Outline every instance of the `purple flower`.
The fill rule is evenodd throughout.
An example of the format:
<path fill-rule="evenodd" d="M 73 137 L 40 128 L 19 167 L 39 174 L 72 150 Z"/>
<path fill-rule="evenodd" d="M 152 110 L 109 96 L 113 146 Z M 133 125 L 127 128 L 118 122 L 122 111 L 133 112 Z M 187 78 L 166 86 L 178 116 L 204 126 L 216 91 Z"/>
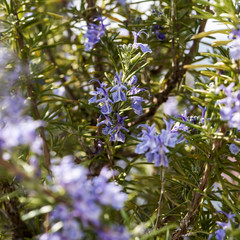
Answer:
<path fill-rule="evenodd" d="M 230 32 L 229 39 L 234 39 L 229 43 L 226 45 L 230 47 L 229 52 L 231 58 L 237 60 L 239 60 L 240 58 L 240 30 L 238 25 L 238 29 L 234 29 Z"/>
<path fill-rule="evenodd" d="M 134 111 L 137 115 L 142 115 L 143 107 L 142 109 L 141 103 L 145 101 L 144 100 L 142 97 L 138 96 L 133 96 L 143 91 L 145 90 L 143 89 L 141 89 L 135 86 L 133 86 L 129 91 L 129 95 L 134 95 L 130 97 L 132 101 L 132 102 L 131 106 Z"/>
<path fill-rule="evenodd" d="M 107 84 L 101 83 L 98 80 L 95 79 L 90 81 L 97 81 L 99 83 L 100 87 L 99 89 L 97 86 L 97 91 L 91 91 L 90 94 L 95 96 L 90 99 L 89 100 L 89 104 L 94 102 L 99 103 L 98 105 L 101 109 L 101 113 L 105 115 L 107 115 L 111 113 L 112 112 L 112 108 L 110 104 L 111 103 L 113 103 L 111 99 L 109 98 L 108 93 L 108 92 L 110 88 L 105 89 L 106 85 Z"/>
<path fill-rule="evenodd" d="M 144 54 L 145 53 L 147 52 L 152 53 L 152 51 L 149 47 L 148 44 L 137 43 L 137 39 L 139 35 L 140 36 L 141 33 L 143 33 L 147 35 L 148 35 L 147 33 L 142 30 L 141 29 L 138 33 L 134 31 L 132 31 L 134 38 L 133 48 L 138 48 L 139 46 L 141 50 Z"/>
<path fill-rule="evenodd" d="M 125 6 L 126 2 L 126 0 L 117 0 L 117 2 L 123 6 Z"/>
<path fill-rule="evenodd" d="M 75 165 L 71 157 L 67 156 L 62 159 L 54 159 L 53 162 L 60 162 L 60 165 L 52 165 L 52 171 L 55 184 L 52 188 L 55 192 L 61 192 L 65 191 L 66 195 L 70 198 L 70 201 L 62 203 L 60 201 L 50 215 L 51 226 L 60 221 L 63 223 L 62 227 L 58 232 L 51 234 L 43 234 L 39 240 L 59 239 L 74 240 L 82 239 L 84 236 L 84 231 L 91 229 L 92 233 L 99 235 L 98 239 L 103 239 L 99 236 L 104 233 L 107 240 L 108 235 L 110 240 L 114 233 L 113 231 L 106 231 L 108 226 L 101 222 L 102 216 L 102 206 L 106 205 L 118 210 L 122 209 L 127 198 L 126 194 L 122 192 L 122 187 L 112 182 L 108 182 L 113 175 L 113 172 L 108 170 L 107 168 L 103 168 L 99 176 L 88 180 L 88 171 L 80 165 Z M 126 229 L 119 229 L 119 234 L 126 237 Z M 115 225 L 113 227 L 115 230 Z"/>
<path fill-rule="evenodd" d="M 229 43 L 228 42 L 227 46 L 230 47 L 229 52 L 231 58 L 237 60 L 239 60 L 240 58 L 240 39 L 239 37 L 233 40 Z"/>
<path fill-rule="evenodd" d="M 141 136 L 137 139 L 141 142 L 136 146 L 135 152 L 139 154 L 142 154 L 149 150 L 154 149 L 157 147 L 157 143 L 155 137 L 156 137 L 156 133 L 155 124 L 151 125 L 153 126 L 144 125 L 146 124 L 142 124 L 138 126 L 140 127 L 144 127 L 146 129 L 142 129 L 142 131 Z"/>
<path fill-rule="evenodd" d="M 172 115 L 173 116 L 178 114 L 179 113 L 178 108 L 178 101 L 176 97 L 170 97 L 172 96 L 168 97 L 168 100 L 164 103 L 163 108 L 163 112 L 168 115 Z"/>
<path fill-rule="evenodd" d="M 101 38 L 105 33 L 105 29 L 106 25 L 103 24 L 103 19 L 102 17 L 98 17 L 94 20 L 97 21 L 99 21 L 100 24 L 98 25 L 91 23 L 89 24 L 87 32 L 84 36 L 86 39 L 87 37 L 87 42 L 85 44 L 85 50 L 87 51 L 91 51 L 94 45 L 99 42 Z"/>
<path fill-rule="evenodd" d="M 114 82 L 115 86 L 111 89 L 112 95 L 112 96 L 114 103 L 121 101 L 126 101 L 126 96 L 124 92 L 121 90 L 127 90 L 127 88 L 121 81 L 121 77 L 122 73 L 121 71 L 119 75 L 116 73 L 114 80 Z"/>
<path fill-rule="evenodd" d="M 118 112 L 117 115 L 117 123 L 115 127 L 111 130 L 110 135 L 111 133 L 110 141 L 116 141 L 125 142 L 125 136 L 121 131 L 123 130 L 127 132 L 129 132 L 129 130 L 124 127 L 124 120 L 128 117 L 121 117 Z"/>
<path fill-rule="evenodd" d="M 179 131 L 188 132 L 189 130 L 188 126 L 182 123 L 178 122 L 176 122 L 172 128 L 171 131 L 173 133 L 179 133 Z M 181 117 L 183 121 L 188 122 L 187 116 L 187 112 L 185 111 L 183 115 L 180 115 L 177 117 Z M 178 138 L 177 143 L 180 143 L 184 141 L 184 137 L 182 133 L 179 137 L 178 135 Z"/>
<path fill-rule="evenodd" d="M 163 141 L 164 145 L 170 147 L 174 148 L 177 142 L 178 138 L 178 136 L 179 134 L 176 132 L 172 132 L 172 128 L 175 122 L 171 119 L 170 118 L 168 122 L 165 118 L 164 120 L 166 127 L 166 129 L 162 129 L 161 132 L 161 141 Z"/>
<path fill-rule="evenodd" d="M 106 168 L 102 168 L 100 175 L 96 178 L 93 179 L 93 183 L 94 191 L 99 202 L 104 205 L 109 205 L 116 209 L 122 209 L 124 205 L 124 203 L 127 199 L 127 195 L 125 193 L 121 192 L 122 188 L 118 185 L 117 185 L 113 182 L 108 182 L 108 181 L 113 174 L 114 173 Z"/>
<path fill-rule="evenodd" d="M 221 228 L 216 230 L 215 233 L 210 235 L 208 239 L 211 239 L 214 234 L 215 234 L 215 238 L 218 240 L 224 240 L 224 239 L 226 235 L 226 231 L 232 228 L 231 223 L 231 222 L 235 222 L 234 221 L 235 214 L 232 214 L 231 211 L 228 215 L 226 212 L 222 211 L 219 212 L 222 213 L 227 217 L 228 221 L 226 224 L 226 222 L 222 222 L 218 221 L 216 222 L 219 227 L 221 227 Z"/>
<path fill-rule="evenodd" d="M 168 147 L 173 147 L 176 145 L 177 141 L 178 133 L 174 132 L 170 132 L 173 125 L 173 121 L 171 119 L 168 123 L 165 119 L 166 129 L 162 130 L 160 135 L 156 133 L 156 130 L 154 125 L 153 124 L 150 128 L 148 125 L 139 125 L 146 128 L 142 130 L 142 132 L 141 136 L 137 139 L 141 141 L 140 142 L 136 147 L 135 152 L 139 154 L 145 153 L 145 155 L 149 163 L 155 162 L 155 166 L 161 166 L 168 167 L 169 163 L 168 164 L 168 159 L 166 153 L 168 153 L 169 152 Z"/>
<path fill-rule="evenodd" d="M 165 38 L 165 34 L 161 32 L 162 28 L 162 27 L 158 25 L 154 25 L 154 26 L 156 37 L 158 40 L 163 41 Z"/>
<path fill-rule="evenodd" d="M 129 94 L 132 101 L 132 102 L 131 106 L 134 111 L 137 115 L 142 115 L 143 107 L 142 109 L 141 103 L 145 101 L 144 100 L 142 97 L 136 95 L 140 93 L 140 92 L 147 91 L 147 90 L 143 88 L 139 88 L 136 86 L 135 86 L 137 82 L 137 78 L 134 74 L 134 76 L 132 76 L 128 83 L 128 85 L 132 86 L 130 90 L 128 92 L 128 96 Z"/>
<path fill-rule="evenodd" d="M 207 109 L 207 107 L 204 108 L 199 105 L 198 106 L 201 110 L 202 111 L 201 122 L 203 125 L 205 122 L 205 117 Z"/>
<path fill-rule="evenodd" d="M 223 229 L 219 229 L 215 232 L 215 236 L 217 240 L 224 240 L 224 238 L 226 234 L 226 233 Z"/>
<path fill-rule="evenodd" d="M 220 86 L 217 90 L 217 92 L 220 90 L 224 90 L 226 97 L 222 99 L 217 101 L 217 103 L 221 105 L 220 113 L 221 115 L 222 120 L 227 120 L 228 122 L 229 127 L 234 128 L 238 128 L 236 129 L 240 130 L 240 92 L 239 90 L 235 91 L 233 91 L 234 84 L 235 83 L 231 84 L 226 88 L 224 86 Z"/>
<path fill-rule="evenodd" d="M 0 148 L 10 149 L 19 145 L 26 145 L 30 146 L 31 150 L 37 154 L 41 154 L 41 148 L 42 140 L 39 141 L 38 133 L 36 131 L 40 126 L 44 126 L 42 121 L 34 121 L 31 117 L 23 115 L 23 111 L 25 107 L 24 102 L 22 98 L 18 96 L 5 96 L 1 102 L 2 109 L 0 112 Z"/>
<path fill-rule="evenodd" d="M 232 154 L 237 155 L 238 154 L 240 150 L 238 146 L 236 146 L 233 142 L 231 145 L 230 143 L 229 150 L 230 150 Z"/>
<path fill-rule="evenodd" d="M 102 124 L 106 125 L 105 128 L 104 127 L 102 131 L 104 135 L 108 135 L 109 134 L 111 129 L 112 123 L 108 115 L 104 115 L 105 119 L 105 120 L 102 121 L 97 124 L 97 126 L 104 125 Z M 101 119 L 101 116 L 98 118 Z"/>
<path fill-rule="evenodd" d="M 98 234 L 99 234 L 99 239 L 104 240 L 128 240 L 130 239 L 130 235 L 124 226 L 119 226 L 115 225 L 110 228 L 102 230 L 102 229 L 100 230 Z"/>

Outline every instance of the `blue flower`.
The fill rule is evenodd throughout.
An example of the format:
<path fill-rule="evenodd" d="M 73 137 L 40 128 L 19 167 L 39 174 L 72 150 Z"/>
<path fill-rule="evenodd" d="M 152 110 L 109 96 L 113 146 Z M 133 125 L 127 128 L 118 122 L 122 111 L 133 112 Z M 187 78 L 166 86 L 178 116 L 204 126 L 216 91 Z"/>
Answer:
<path fill-rule="evenodd" d="M 233 40 L 229 43 L 228 42 L 227 46 L 230 47 L 229 52 L 231 58 L 237 60 L 239 60 L 240 58 L 240 37 L 237 38 Z"/>
<path fill-rule="evenodd" d="M 0 150 L 5 149 L 9 150 L 16 146 L 23 145 L 28 145 L 33 152 L 37 154 L 41 154 L 42 152 L 41 148 L 42 142 L 39 137 L 36 130 L 40 127 L 44 125 L 42 121 L 38 120 L 34 121 L 31 117 L 22 115 L 25 107 L 23 99 L 19 96 L 5 96 L 0 102 L 2 108 L 0 111 Z"/>
<path fill-rule="evenodd" d="M 221 85 L 216 91 L 218 94 L 219 90 L 224 90 L 226 97 L 222 99 L 217 101 L 218 105 L 219 103 L 221 107 L 220 109 L 220 112 L 222 120 L 227 120 L 228 122 L 229 127 L 234 128 L 238 128 L 236 129 L 240 130 L 240 92 L 239 90 L 235 91 L 233 91 L 234 83 L 231 83 L 226 89 L 225 87 Z"/>
<path fill-rule="evenodd" d="M 117 123 L 115 127 L 111 130 L 110 135 L 111 133 L 110 141 L 116 141 L 125 142 L 125 136 L 121 131 L 123 130 L 127 132 L 129 132 L 129 130 L 124 127 L 124 120 L 128 117 L 121 117 L 117 112 Z"/>
<path fill-rule="evenodd" d="M 147 33 L 142 30 L 141 29 L 138 33 L 134 31 L 132 31 L 134 38 L 133 48 L 138 48 L 139 46 L 141 50 L 144 54 L 145 53 L 147 52 L 152 53 L 152 51 L 149 47 L 148 44 L 137 43 L 137 39 L 139 35 L 140 36 L 141 33 L 143 33 L 147 35 L 148 35 Z"/>
<path fill-rule="evenodd" d="M 128 240 L 130 239 L 130 235 L 124 226 L 120 226 L 114 225 L 113 227 L 99 231 L 99 239 L 104 240 Z"/>
<path fill-rule="evenodd" d="M 168 122 L 164 120 L 166 124 L 166 129 L 162 129 L 161 134 L 156 133 L 155 125 L 150 126 L 146 125 L 140 125 L 140 126 L 145 128 L 144 130 L 143 128 L 141 135 L 138 139 L 140 142 L 136 147 L 135 152 L 139 154 L 141 154 L 145 153 L 145 156 L 150 163 L 154 162 L 156 167 L 161 166 L 168 167 L 169 163 L 168 164 L 168 159 L 166 153 L 170 152 L 169 151 L 168 147 L 173 147 L 176 145 L 177 141 L 178 133 L 174 132 L 170 132 L 173 125 L 173 121 L 171 120 Z"/>
<path fill-rule="evenodd" d="M 158 40 L 163 41 L 165 38 L 165 34 L 159 31 L 162 30 L 162 27 L 158 25 L 154 25 L 154 26 L 156 37 Z"/>
<path fill-rule="evenodd" d="M 110 132 L 112 123 L 108 115 L 104 115 L 105 119 L 105 120 L 102 121 L 97 124 L 97 126 L 104 125 L 102 124 L 106 125 L 105 128 L 104 127 L 102 131 L 104 135 L 108 135 Z M 99 118 L 100 121 L 101 117 L 101 115 Z"/>
<path fill-rule="evenodd" d="M 230 150 L 232 154 L 237 155 L 238 154 L 240 150 L 238 146 L 236 146 L 233 142 L 231 145 L 230 143 L 229 150 Z"/>
<path fill-rule="evenodd" d="M 172 128 L 175 122 L 171 119 L 170 118 L 168 122 L 165 118 L 164 120 L 166 127 L 166 129 L 162 129 L 161 132 L 161 141 L 163 141 L 164 145 L 165 145 L 169 147 L 173 147 L 171 148 L 175 147 L 176 143 L 177 143 L 179 134 L 176 132 L 172 132 Z"/>
<path fill-rule="evenodd" d="M 139 154 L 143 154 L 144 153 L 150 149 L 152 148 L 153 149 L 157 146 L 156 143 L 157 145 L 155 138 L 156 133 L 155 124 L 151 125 L 153 126 L 144 125 L 146 124 L 142 124 L 138 126 L 140 127 L 144 127 L 146 129 L 142 129 L 142 132 L 140 137 L 138 137 L 138 140 L 141 142 L 136 146 L 135 153 Z"/>
<path fill-rule="evenodd" d="M 99 83 L 100 87 L 99 89 L 98 86 L 96 91 L 91 91 L 90 94 L 95 96 L 90 99 L 89 98 L 89 103 L 95 103 L 93 102 L 99 103 L 98 106 L 101 107 L 101 113 L 105 115 L 107 115 L 111 113 L 112 112 L 112 108 L 110 104 L 111 103 L 113 103 L 111 99 L 109 98 L 108 93 L 108 92 L 110 88 L 105 89 L 104 87 L 106 87 L 106 84 L 102 83 L 95 79 L 90 81 L 97 81 Z M 99 97 L 101 98 L 98 98 Z"/>
<path fill-rule="evenodd" d="M 112 87 L 111 91 L 112 93 L 113 91 L 112 96 L 114 103 L 121 101 L 126 101 L 126 96 L 124 92 L 121 90 L 127 90 L 127 88 L 121 81 L 121 77 L 122 73 L 121 71 L 119 75 L 116 73 L 114 80 L 114 82 L 115 86 L 113 87 Z"/>
<path fill-rule="evenodd" d="M 215 236 L 217 240 L 224 240 L 226 234 L 225 230 L 221 229 L 219 229 L 215 232 Z"/>
<path fill-rule="evenodd" d="M 117 2 L 123 6 L 125 6 L 126 2 L 126 0 L 117 0 Z"/>
<path fill-rule="evenodd" d="M 203 125 L 205 122 L 205 117 L 207 109 L 207 107 L 204 107 L 204 108 L 199 105 L 198 106 L 201 110 L 202 111 L 201 122 Z"/>
<path fill-rule="evenodd" d="M 101 38 L 105 33 L 105 29 L 106 25 L 103 24 L 103 19 L 102 17 L 98 17 L 94 20 L 100 22 L 100 24 L 98 25 L 91 23 L 89 24 L 87 32 L 84 36 L 86 39 L 87 37 L 87 42 L 85 44 L 85 50 L 87 51 L 91 51 L 94 45 L 99 42 Z"/>
<path fill-rule="evenodd" d="M 142 115 L 143 107 L 142 109 L 141 103 L 145 101 L 144 100 L 142 97 L 138 96 L 133 96 L 135 95 L 142 91 L 145 91 L 142 89 L 137 88 L 139 87 L 133 86 L 129 91 L 129 95 L 134 95 L 130 97 L 132 101 L 132 102 L 131 106 L 134 111 L 137 115 Z"/>
<path fill-rule="evenodd" d="M 215 238 L 218 240 L 224 240 L 224 239 L 226 235 L 226 231 L 232 228 L 231 223 L 235 221 L 234 220 L 235 214 L 232 214 L 231 211 L 228 215 L 226 212 L 222 211 L 219 212 L 222 213 L 227 217 L 228 222 L 226 223 L 227 222 L 222 222 L 218 221 L 216 222 L 218 226 L 222 227 L 221 228 L 216 230 L 215 233 L 211 234 L 210 235 L 208 239 L 211 239 L 214 234 L 215 234 Z"/>
<path fill-rule="evenodd" d="M 173 133 L 179 133 L 177 134 L 181 133 L 178 131 L 186 132 L 190 131 L 189 130 L 188 126 L 182 123 L 178 122 L 176 122 L 172 128 L 171 131 Z M 187 116 L 187 112 L 185 111 L 183 115 L 179 115 L 178 117 L 181 117 L 184 122 L 188 122 Z M 178 138 L 177 143 L 180 143 L 184 141 L 184 137 L 183 134 L 179 135 Z"/>
<path fill-rule="evenodd" d="M 142 115 L 143 107 L 142 109 L 141 103 L 145 101 L 144 100 L 142 97 L 136 95 L 139 94 L 141 92 L 145 91 L 149 92 L 147 90 L 143 88 L 139 88 L 136 86 L 135 86 L 137 82 L 137 78 L 134 74 L 134 76 L 132 76 L 128 83 L 128 85 L 132 86 L 128 93 L 129 94 L 132 101 L 132 102 L 131 106 L 134 111 L 137 115 Z"/>

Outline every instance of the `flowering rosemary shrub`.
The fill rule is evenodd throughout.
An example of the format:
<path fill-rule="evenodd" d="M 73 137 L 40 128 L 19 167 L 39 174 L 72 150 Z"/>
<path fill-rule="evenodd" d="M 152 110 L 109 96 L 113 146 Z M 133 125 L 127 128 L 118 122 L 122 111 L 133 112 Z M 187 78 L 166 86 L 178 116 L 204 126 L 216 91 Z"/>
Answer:
<path fill-rule="evenodd" d="M 238 1 L 228 0 L 202 1 L 172 0 L 153 1 L 123 0 L 83 1 L 67 0 L 51 1 L 1 0 L 0 5 L 0 70 L 0 190 L 1 194 L 0 229 L 0 239 L 9 240 L 130 240 L 235 239 L 240 239 L 240 96 L 240 5 Z"/>

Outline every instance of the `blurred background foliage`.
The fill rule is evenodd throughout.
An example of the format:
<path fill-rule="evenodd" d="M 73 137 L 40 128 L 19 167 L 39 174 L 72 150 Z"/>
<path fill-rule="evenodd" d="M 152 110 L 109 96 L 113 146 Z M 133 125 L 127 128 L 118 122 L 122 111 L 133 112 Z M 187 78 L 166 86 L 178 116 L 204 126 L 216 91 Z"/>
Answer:
<path fill-rule="evenodd" d="M 45 216 L 59 200 L 59 196 L 47 189 L 50 163 L 47 159 L 72 155 L 76 164 L 80 164 L 88 168 L 92 176 L 97 176 L 104 165 L 117 171 L 116 182 L 123 187 L 129 198 L 120 217 L 109 213 L 109 219 L 119 218 L 132 234 L 132 239 L 206 239 L 216 226 L 216 221 L 227 221 L 217 211 L 233 212 L 236 216 L 236 227 L 229 234 L 229 239 L 239 239 L 239 231 L 237 227 L 240 219 L 239 198 L 239 154 L 235 155 L 230 152 L 229 144 L 234 143 L 238 144 L 239 132 L 228 128 L 227 123 L 220 120 L 219 106 L 215 102 L 225 96 L 215 93 L 215 88 L 222 84 L 226 86 L 233 81 L 239 89 L 239 62 L 231 60 L 226 45 L 229 41 L 218 41 L 212 34 L 219 33 L 229 35 L 231 29 L 239 27 L 239 10 L 238 1 L 223 0 L 209 1 L 180 0 L 164 1 L 129 1 L 124 5 L 112 0 L 101 1 L 35 0 L 0 0 L 1 42 L 1 96 L 18 92 L 31 103 L 24 113 L 38 120 L 44 120 L 44 127 L 38 132 L 45 141 L 47 154 L 38 157 L 42 175 L 40 179 L 35 178 L 29 160 L 31 153 L 27 147 L 16 147 L 11 153 L 11 161 L 5 165 L 1 162 L 1 206 L 0 219 L 1 239 L 23 239 L 14 237 L 14 227 L 20 227 L 28 240 L 28 232 L 32 236 L 36 236 L 44 232 L 49 227 Z M 94 78 L 106 83 L 113 80 L 116 71 L 120 72 L 125 64 L 121 48 L 123 44 L 133 44 L 132 30 L 137 32 L 143 29 L 148 34 L 140 36 L 138 42 L 147 43 L 152 50 L 151 54 L 141 56 L 136 65 L 131 65 L 128 75 L 137 70 L 138 84 L 150 92 L 143 95 L 149 100 L 143 104 L 144 112 L 142 116 L 138 116 L 129 110 L 129 102 L 124 112 L 127 117 L 126 126 L 129 130 L 125 143 L 110 142 L 107 136 L 103 136 L 97 126 L 100 110 L 94 105 L 87 102 L 92 96 L 88 93 L 99 85 L 88 81 Z M 163 116 L 189 126 L 189 132 L 182 132 L 186 141 L 169 150 L 170 167 L 166 170 L 162 167 L 154 167 L 144 156 L 135 153 L 139 131 L 138 125 L 142 123 L 155 123 L 159 133 L 164 127 Z M 98 15 L 106 19 L 106 33 L 91 51 L 85 51 L 84 44 L 87 27 Z M 222 23 L 223 29 L 217 30 L 213 28 L 211 32 L 203 31 L 209 19 Z M 161 212 L 159 224 L 154 227 L 157 216 L 159 197 L 162 191 L 163 196 L 160 204 Z M 200 120 L 202 112 L 198 106 L 207 107 L 204 125 Z M 188 118 L 194 119 L 185 123 L 180 116 L 186 109 Z M 7 204 L 13 204 L 16 208 L 13 213 L 9 213 Z M 105 143 L 99 147 L 99 140 Z M 208 51 L 201 52 L 206 46 Z M 7 153 L 3 149 L 2 156 Z"/>

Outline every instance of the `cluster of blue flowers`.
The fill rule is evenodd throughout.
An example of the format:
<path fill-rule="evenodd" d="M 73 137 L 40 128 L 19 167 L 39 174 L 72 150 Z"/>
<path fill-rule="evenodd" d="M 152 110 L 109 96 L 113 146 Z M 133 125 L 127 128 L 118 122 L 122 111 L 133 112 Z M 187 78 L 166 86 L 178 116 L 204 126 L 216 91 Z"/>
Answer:
<path fill-rule="evenodd" d="M 94 234 L 99 237 L 96 239 L 106 240 L 110 239 L 121 240 L 128 240 L 130 236 L 127 230 L 123 226 L 117 225 L 107 225 L 102 222 L 102 207 L 107 206 L 117 210 L 122 209 L 127 198 L 126 194 L 122 192 L 122 188 L 113 182 L 109 182 L 109 179 L 113 176 L 113 172 L 108 170 L 107 168 L 103 168 L 99 176 L 92 179 L 88 179 L 88 172 L 84 167 L 74 164 L 71 156 L 65 156 L 59 165 L 52 166 L 52 171 L 55 184 L 52 189 L 57 192 L 65 192 L 68 197 L 70 197 L 71 201 L 62 202 L 57 204 L 57 205 L 50 215 L 51 226 L 60 222 L 62 227 L 59 231 L 43 234 L 40 238 L 40 240 L 73 240 L 86 239 L 85 233 L 89 230 L 94 231 Z"/>
<path fill-rule="evenodd" d="M 129 132 L 124 126 L 124 121 L 127 117 L 121 116 L 119 112 L 121 106 L 117 108 L 117 110 L 113 112 L 113 109 L 116 109 L 116 103 L 121 103 L 127 101 L 128 97 L 131 101 L 131 106 L 133 110 L 137 115 L 141 115 L 143 110 L 141 104 L 145 100 L 141 97 L 136 94 L 146 90 L 137 86 L 137 78 L 134 74 L 131 78 L 126 84 L 122 80 L 122 71 L 120 74 L 116 73 L 113 82 L 113 86 L 106 88 L 107 86 L 106 84 L 101 82 L 97 80 L 90 80 L 93 81 L 97 81 L 100 87 L 96 87 L 96 91 L 91 91 L 90 94 L 94 95 L 89 101 L 89 103 L 98 103 L 99 109 L 100 107 L 101 114 L 99 118 L 99 122 L 97 126 L 105 125 L 102 131 L 104 135 L 110 135 L 110 141 L 116 141 L 125 142 L 125 136 L 122 131 Z M 109 92 L 112 93 L 110 97 Z"/>
<path fill-rule="evenodd" d="M 223 85 L 222 85 L 217 89 L 216 93 L 220 92 L 219 91 L 219 90 L 223 90 L 225 92 L 226 96 L 226 97 L 222 99 L 217 101 L 218 105 L 219 103 L 221 107 L 220 109 L 220 112 L 222 120 L 227 121 L 228 121 L 228 123 L 229 127 L 238 129 L 239 131 L 240 129 L 240 92 L 239 90 L 235 91 L 233 91 L 234 85 L 234 83 L 232 83 L 227 87 L 226 87 Z"/>
<path fill-rule="evenodd" d="M 226 231 L 231 230 L 232 228 L 232 223 L 234 223 L 234 220 L 235 214 L 232 214 L 231 212 L 228 214 L 222 211 L 220 212 L 222 213 L 226 216 L 228 221 L 227 220 L 227 224 L 226 222 L 222 222 L 218 221 L 216 222 L 219 227 L 222 227 L 218 229 L 217 229 L 214 234 L 210 234 L 208 239 L 211 239 L 215 234 L 215 238 L 218 240 L 224 240 L 224 239 L 226 235 Z"/>
<path fill-rule="evenodd" d="M 138 140 L 141 141 L 136 147 L 135 152 L 142 155 L 144 152 L 147 159 L 150 163 L 154 162 L 156 167 L 161 166 L 168 167 L 169 163 L 168 160 L 167 155 L 166 155 L 169 151 L 168 147 L 174 148 L 177 143 L 178 139 L 178 135 L 179 135 L 177 131 L 172 131 L 172 128 L 174 123 L 171 119 L 168 123 L 168 121 L 164 120 L 166 125 L 166 129 L 162 129 L 161 134 L 156 133 L 155 125 L 150 126 L 146 125 L 141 125 L 139 126 L 146 128 L 144 129 L 143 129 Z"/>

